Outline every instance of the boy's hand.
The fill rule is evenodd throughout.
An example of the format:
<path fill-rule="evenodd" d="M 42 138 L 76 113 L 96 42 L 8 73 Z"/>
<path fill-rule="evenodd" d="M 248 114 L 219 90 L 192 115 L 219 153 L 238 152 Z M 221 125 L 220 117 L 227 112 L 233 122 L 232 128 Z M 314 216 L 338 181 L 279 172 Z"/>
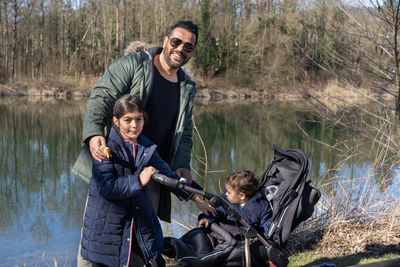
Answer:
<path fill-rule="evenodd" d="M 154 167 L 150 166 L 145 168 L 144 168 L 142 172 L 140 173 L 139 177 L 139 181 L 142 187 L 148 184 L 152 176 L 156 171 L 156 169 Z"/>
<path fill-rule="evenodd" d="M 206 215 L 209 215 L 210 212 L 213 216 L 215 216 L 217 215 L 217 210 L 216 212 L 215 208 L 210 205 L 206 203 L 202 200 L 196 196 L 195 195 L 190 199 L 193 200 L 195 202 L 199 210 Z"/>
<path fill-rule="evenodd" d="M 197 227 L 202 227 L 200 226 L 204 225 L 204 227 L 208 228 L 210 224 L 209 220 L 205 218 L 204 218 L 200 220 L 199 220 L 197 224 Z"/>

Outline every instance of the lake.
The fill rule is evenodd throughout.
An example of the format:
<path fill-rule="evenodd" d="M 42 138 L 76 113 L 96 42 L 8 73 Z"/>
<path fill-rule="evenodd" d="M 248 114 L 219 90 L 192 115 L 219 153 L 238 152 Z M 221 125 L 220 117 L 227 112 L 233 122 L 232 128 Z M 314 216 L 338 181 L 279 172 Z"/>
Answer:
<path fill-rule="evenodd" d="M 59 266 L 76 266 L 76 257 L 87 190 L 87 184 L 72 174 L 72 166 L 80 150 L 83 113 L 85 109 L 85 102 L 67 101 L 37 101 L 25 99 L 1 100 L 0 105 L 0 145 L 1 149 L 0 164 L 0 266 L 14 266 L 24 264 L 28 266 L 54 266 L 55 260 Z M 223 187 L 224 180 L 231 172 L 242 169 L 254 170 L 259 177 L 272 159 L 272 145 L 276 144 L 283 148 L 299 148 L 306 152 L 311 164 L 309 176 L 317 187 L 327 183 L 335 184 L 339 180 L 349 180 L 361 178 L 371 172 L 372 163 L 369 156 L 375 153 L 373 142 L 349 132 L 344 127 L 334 126 L 305 109 L 300 102 L 290 101 L 273 101 L 265 103 L 237 104 L 213 103 L 206 105 L 197 104 L 195 111 L 195 124 L 201 139 L 195 130 L 192 158 L 195 179 L 210 193 L 220 193 Z M 165 236 L 180 236 L 195 225 L 198 211 L 192 203 L 180 202 L 173 196 L 173 222 L 170 224 L 162 223 Z M 396 196 L 398 191 L 392 188 L 398 181 L 398 165 L 387 168 L 382 166 L 386 179 L 384 185 L 376 179 L 379 175 L 373 174 L 373 190 L 384 195 L 388 192 Z M 356 144 L 358 156 L 349 161 L 343 161 L 347 154 L 336 148 L 350 146 Z M 378 108 L 371 105 L 367 107 L 377 113 L 382 111 Z M 355 110 L 353 119 L 355 124 L 360 123 Z M 329 186 L 330 190 L 329 194 L 336 191 L 334 186 Z M 364 189 L 360 189 L 357 193 L 362 193 Z"/>

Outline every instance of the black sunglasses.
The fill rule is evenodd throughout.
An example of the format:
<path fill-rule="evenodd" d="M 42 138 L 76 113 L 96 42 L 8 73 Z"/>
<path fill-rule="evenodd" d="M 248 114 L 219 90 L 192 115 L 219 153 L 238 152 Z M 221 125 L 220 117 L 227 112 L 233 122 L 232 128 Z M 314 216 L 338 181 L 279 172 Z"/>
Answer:
<path fill-rule="evenodd" d="M 184 42 L 181 39 L 177 38 L 172 38 L 168 36 L 167 36 L 169 39 L 169 44 L 174 48 L 176 48 L 182 44 Z M 192 43 L 186 42 L 185 41 L 183 48 L 185 52 L 190 53 L 194 50 L 194 45 Z"/>

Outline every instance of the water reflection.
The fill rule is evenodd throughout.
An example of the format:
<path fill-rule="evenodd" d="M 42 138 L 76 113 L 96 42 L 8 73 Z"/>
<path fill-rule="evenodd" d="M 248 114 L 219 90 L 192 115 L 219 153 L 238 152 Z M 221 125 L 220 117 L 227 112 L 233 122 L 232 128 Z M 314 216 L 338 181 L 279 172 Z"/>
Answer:
<path fill-rule="evenodd" d="M 0 130 L 0 144 L 2 151 L 0 158 L 0 236 L 0 258 L 7 259 L 8 265 L 37 263 L 43 253 L 50 253 L 48 257 L 64 257 L 66 249 L 75 250 L 75 244 L 54 243 L 55 237 L 67 232 L 77 234 L 82 220 L 83 205 L 87 188 L 79 179 L 75 179 L 71 172 L 71 167 L 79 150 L 79 145 L 81 137 L 81 126 L 84 103 L 44 102 L 33 103 L 27 100 L 11 101 L 0 105 L 0 119 L 2 126 Z M 20 239 L 30 247 L 27 251 L 21 251 Z"/>
<path fill-rule="evenodd" d="M 220 170 L 219 175 L 226 176 L 232 171 L 244 168 L 252 170 L 260 175 L 271 161 L 272 153 L 272 143 L 284 148 L 302 148 L 310 158 L 311 163 L 316 162 L 328 165 L 334 164 L 338 160 L 335 154 L 312 140 L 322 140 L 334 144 L 340 135 L 337 129 L 334 133 L 326 133 L 321 126 L 321 122 L 310 116 L 309 112 L 301 109 L 301 103 L 289 102 L 272 102 L 267 104 L 251 105 L 239 105 L 220 107 L 198 107 L 196 121 L 201 136 L 206 146 L 209 166 L 209 170 Z M 310 176 L 319 178 L 321 171 L 322 164 L 312 164 Z M 194 153 L 202 155 L 202 148 L 199 139 L 195 137 Z M 202 165 L 196 162 L 195 169 L 201 169 Z M 308 137 L 303 136 L 305 131 Z"/>
<path fill-rule="evenodd" d="M 25 263 L 29 266 L 40 263 L 53 265 L 53 258 L 56 258 L 58 265 L 76 266 L 76 251 L 80 237 L 80 229 L 87 188 L 85 184 L 71 173 L 72 166 L 80 149 L 81 129 L 85 103 L 67 102 L 31 102 L 24 99 L 12 102 L 0 103 L 0 145 L 2 153 L 0 153 L 0 256 L 2 263 L 8 266 Z M 260 176 L 271 160 L 273 143 L 283 148 L 299 148 L 305 151 L 311 163 L 310 177 L 315 185 L 331 182 L 324 193 L 336 193 L 336 182 L 341 179 L 346 180 L 357 179 L 370 171 L 372 164 L 367 155 L 380 153 L 370 143 L 353 134 L 348 133 L 339 125 L 334 126 L 313 116 L 308 111 L 303 109 L 301 103 L 276 101 L 269 103 L 245 105 L 213 104 L 206 106 L 197 105 L 195 111 L 195 122 L 202 139 L 194 134 L 193 169 L 197 172 L 194 176 L 209 192 L 220 193 L 226 176 L 233 171 L 241 169 L 250 169 Z M 180 202 L 173 197 L 173 219 L 175 223 L 162 225 L 166 236 L 180 236 L 195 224 L 198 211 L 191 202 Z M 371 185 L 379 184 L 375 191 L 386 191 L 399 169 L 383 164 L 381 170 L 391 174 L 384 182 L 375 180 Z M 338 163 L 342 161 L 347 152 L 343 149 L 345 142 L 350 147 L 359 141 L 357 156 L 339 168 Z M 347 120 L 359 123 L 359 115 L 355 110 Z M 372 117 L 362 119 L 372 122 L 377 118 Z M 367 187 L 358 189 L 360 195 Z M 376 109 L 376 114 L 382 111 Z"/>

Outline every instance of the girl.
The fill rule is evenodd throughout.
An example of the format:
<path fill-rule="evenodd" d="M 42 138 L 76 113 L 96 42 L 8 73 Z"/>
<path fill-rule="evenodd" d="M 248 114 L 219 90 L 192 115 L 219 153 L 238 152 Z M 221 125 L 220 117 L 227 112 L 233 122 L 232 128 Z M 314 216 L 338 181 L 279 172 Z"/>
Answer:
<path fill-rule="evenodd" d="M 83 234 L 81 244 L 81 254 L 84 259 L 102 266 L 142 266 L 144 262 L 146 266 L 165 266 L 161 253 L 163 245 L 163 239 L 162 230 L 151 202 L 147 186 L 152 176 L 157 170 L 168 177 L 180 179 L 159 156 L 153 143 L 141 134 L 146 118 L 146 114 L 139 99 L 135 96 L 127 94 L 117 100 L 114 107 L 113 118 L 114 125 L 107 138 L 107 145 L 111 150 L 111 159 L 100 162 L 93 160 L 93 175 L 89 183 L 88 201 L 84 219 Z M 206 204 L 186 191 L 175 189 L 171 191 L 181 200 L 193 199 L 201 210 Z"/>

